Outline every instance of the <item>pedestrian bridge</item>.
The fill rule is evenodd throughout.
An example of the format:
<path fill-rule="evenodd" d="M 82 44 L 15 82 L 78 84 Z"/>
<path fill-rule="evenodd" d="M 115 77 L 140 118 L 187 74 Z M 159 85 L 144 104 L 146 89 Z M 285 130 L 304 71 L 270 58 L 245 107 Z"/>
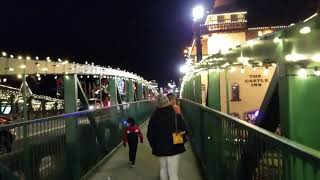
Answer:
<path fill-rule="evenodd" d="M 278 32 L 264 36 L 232 49 L 226 54 L 219 53 L 192 66 L 184 77 L 180 102 L 182 113 L 190 132 L 190 141 L 186 144 L 188 151 L 182 156 L 179 176 L 184 180 L 206 179 L 211 180 L 279 180 L 320 180 L 319 124 L 320 90 L 319 52 L 320 26 L 320 17 L 316 15 L 300 23 Z M 27 103 L 24 103 L 24 120 L 1 126 L 0 131 L 14 131 L 16 135 L 11 151 L 0 155 L 0 180 L 50 180 L 63 179 L 68 180 L 91 179 L 121 180 L 142 179 L 159 179 L 157 160 L 151 153 L 147 142 L 139 147 L 136 168 L 128 170 L 126 150 L 121 147 L 121 138 L 125 120 L 129 117 L 135 118 L 145 131 L 148 120 L 155 108 L 155 102 L 149 97 L 149 83 L 136 75 L 107 68 L 48 61 L 42 62 L 19 58 L 14 60 L 0 61 L 1 65 L 0 75 L 23 73 L 23 100 L 27 102 L 26 75 L 35 73 L 64 75 L 64 114 L 40 119 L 28 120 Z M 239 105 L 239 86 L 234 86 L 235 96 L 229 98 L 228 78 L 233 67 L 240 66 L 240 72 L 235 77 L 240 77 L 244 70 L 268 67 L 275 64 L 274 73 L 259 108 L 258 123 L 252 124 L 229 115 L 231 100 Z M 78 92 L 84 109 L 89 109 L 87 98 L 77 75 L 99 74 L 100 79 L 108 79 L 109 93 L 112 106 L 91 110 L 79 111 L 77 106 Z M 123 77 L 128 85 L 126 103 L 122 103 L 114 79 Z M 207 71 L 208 88 L 206 93 L 202 93 L 201 72 Z M 274 133 L 280 123 L 284 130 L 284 137 Z M 221 86 L 223 79 L 226 86 L 223 93 Z M 207 100 L 203 101 L 201 94 L 207 94 Z M 253 81 L 260 83 L 268 81 L 264 79 Z M 102 100 L 101 88 L 100 86 L 100 97 Z M 227 108 L 222 111 L 222 106 Z M 5 137 L 0 138 L 5 142 Z"/>
<path fill-rule="evenodd" d="M 121 145 L 121 137 L 124 121 L 128 117 L 134 117 L 142 127 L 145 134 L 147 121 L 155 107 L 155 101 L 140 101 L 96 110 L 83 111 L 64 115 L 1 126 L 0 129 L 15 129 L 19 135 L 14 142 L 12 151 L 0 156 L 1 179 L 28 179 L 32 180 L 49 179 L 130 179 L 159 179 L 158 160 L 153 156 L 147 142 L 141 145 L 138 150 L 136 168 L 129 169 L 127 163 L 127 151 Z M 318 151 L 312 149 L 238 119 L 232 117 L 189 100 L 181 99 L 180 101 L 183 114 L 191 132 L 191 144 L 186 144 L 188 151 L 181 157 L 180 175 L 181 179 L 266 179 L 305 179 L 316 180 L 320 178 L 320 156 Z M 90 116 L 95 117 L 96 123 L 90 122 Z M 69 127 L 76 122 L 76 129 Z"/>

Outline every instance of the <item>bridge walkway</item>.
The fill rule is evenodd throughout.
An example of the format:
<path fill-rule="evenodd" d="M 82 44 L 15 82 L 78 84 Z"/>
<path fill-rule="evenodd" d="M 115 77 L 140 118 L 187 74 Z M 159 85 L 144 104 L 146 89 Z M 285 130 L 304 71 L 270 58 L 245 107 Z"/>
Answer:
<path fill-rule="evenodd" d="M 137 155 L 136 164 L 135 168 L 130 168 L 128 165 L 128 148 L 121 147 L 117 151 L 106 163 L 99 168 L 93 176 L 88 179 L 91 180 L 159 180 L 159 163 L 157 158 L 151 154 L 151 149 L 147 140 L 146 135 L 147 129 L 147 125 L 144 125 L 141 129 L 143 133 L 145 138 L 145 142 L 143 144 L 139 144 Z M 179 175 L 179 179 L 184 180 L 202 180 L 201 176 L 200 171 L 197 166 L 197 162 L 192 150 L 191 146 L 188 142 L 186 145 L 187 151 L 182 154 L 180 161 Z"/>

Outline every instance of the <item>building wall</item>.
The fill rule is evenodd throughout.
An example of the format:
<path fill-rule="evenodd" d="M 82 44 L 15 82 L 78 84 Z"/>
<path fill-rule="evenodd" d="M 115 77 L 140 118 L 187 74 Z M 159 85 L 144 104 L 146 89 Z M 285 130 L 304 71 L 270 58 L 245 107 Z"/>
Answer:
<path fill-rule="evenodd" d="M 207 41 L 208 45 L 207 46 L 208 50 L 207 50 L 209 55 L 215 54 L 219 52 L 220 50 L 223 54 L 223 52 L 228 52 L 230 48 L 234 47 L 246 41 L 246 33 L 244 32 L 230 32 L 226 33 L 214 33 L 209 36 Z"/>
<path fill-rule="evenodd" d="M 221 72 L 220 75 L 221 100 L 221 111 L 227 114 L 226 82 L 225 74 L 227 74 L 229 86 L 228 90 L 229 94 L 230 114 L 238 114 L 238 118 L 246 120 L 246 113 L 250 112 L 254 112 L 259 110 L 270 83 L 276 67 L 268 67 L 269 73 L 265 75 L 264 73 L 265 67 L 258 67 L 255 72 L 251 67 L 244 67 L 244 74 L 240 73 L 241 66 L 235 68 L 234 72 L 229 72 L 225 73 L 225 71 Z M 235 101 L 231 98 L 233 97 L 232 90 L 232 85 L 236 82 L 239 86 L 239 93 L 240 101 Z"/>

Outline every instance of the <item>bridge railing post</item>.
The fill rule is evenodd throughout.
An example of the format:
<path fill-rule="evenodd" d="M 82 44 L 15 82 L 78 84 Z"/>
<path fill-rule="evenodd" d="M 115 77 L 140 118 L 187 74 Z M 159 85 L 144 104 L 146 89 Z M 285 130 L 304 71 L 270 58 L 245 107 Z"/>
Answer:
<path fill-rule="evenodd" d="M 76 180 L 80 179 L 80 153 L 79 148 L 80 150 L 79 139 L 79 134 L 77 126 L 78 126 L 78 120 L 75 118 L 67 118 L 65 121 L 66 126 L 65 129 L 66 135 L 67 155 L 66 153 L 67 159 L 68 175 L 68 179 L 72 180 Z M 77 77 L 76 73 L 71 75 L 64 75 L 64 103 L 65 112 L 68 113 L 72 113 L 77 111 L 78 88 L 77 83 Z"/>

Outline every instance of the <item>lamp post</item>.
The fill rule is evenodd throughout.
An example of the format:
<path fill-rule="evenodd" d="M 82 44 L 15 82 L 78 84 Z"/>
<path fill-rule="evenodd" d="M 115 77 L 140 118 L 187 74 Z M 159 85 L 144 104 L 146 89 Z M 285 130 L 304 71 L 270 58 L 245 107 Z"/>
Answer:
<path fill-rule="evenodd" d="M 202 6 L 198 5 L 193 8 L 193 19 L 195 23 L 195 42 L 197 50 L 196 53 L 196 61 L 201 61 L 202 59 L 202 52 L 201 35 L 201 26 L 200 28 L 201 21 L 204 15 L 204 8 Z"/>

